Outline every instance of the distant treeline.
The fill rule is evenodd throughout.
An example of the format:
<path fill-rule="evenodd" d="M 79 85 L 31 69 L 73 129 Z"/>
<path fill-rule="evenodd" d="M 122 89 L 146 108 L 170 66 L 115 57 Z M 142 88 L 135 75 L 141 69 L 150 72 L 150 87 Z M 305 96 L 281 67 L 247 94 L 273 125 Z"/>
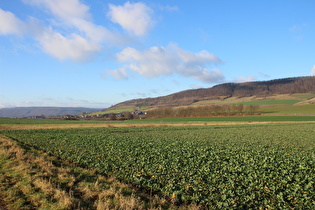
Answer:
<path fill-rule="evenodd" d="M 178 107 L 170 108 L 172 107 L 160 108 L 154 109 L 147 112 L 146 118 L 156 118 L 177 117 L 193 117 L 216 116 L 221 116 L 244 115 L 251 115 L 258 114 L 259 105 L 249 105 L 245 106 L 242 104 L 238 104 L 240 105 L 220 105 L 198 106 L 182 107 Z"/>

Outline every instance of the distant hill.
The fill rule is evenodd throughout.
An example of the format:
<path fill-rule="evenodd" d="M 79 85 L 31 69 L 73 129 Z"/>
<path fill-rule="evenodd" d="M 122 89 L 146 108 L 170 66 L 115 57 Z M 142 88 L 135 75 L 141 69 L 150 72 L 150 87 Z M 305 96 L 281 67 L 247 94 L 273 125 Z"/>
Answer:
<path fill-rule="evenodd" d="M 123 102 L 102 111 L 110 110 L 114 110 L 119 108 L 117 107 L 128 108 L 126 107 L 143 108 L 167 107 L 178 106 L 183 106 L 190 105 L 199 101 L 209 100 L 226 99 L 233 97 L 239 97 L 237 98 L 254 96 L 261 97 L 266 97 L 278 94 L 286 94 L 309 93 L 315 93 L 315 76 L 310 76 L 308 77 L 302 77 L 286 78 L 266 81 L 262 81 L 239 83 L 227 83 L 214 86 L 209 88 L 205 88 L 197 89 L 187 90 L 164 96 L 153 98 L 136 99 Z"/>
<path fill-rule="evenodd" d="M 34 116 L 39 116 L 43 115 L 46 117 L 52 116 L 71 115 L 75 115 L 80 114 L 84 112 L 89 113 L 99 111 L 100 109 L 91 108 L 73 107 L 16 107 L 12 108 L 4 108 L 0 109 L 0 117 L 9 118 L 20 118 Z"/>

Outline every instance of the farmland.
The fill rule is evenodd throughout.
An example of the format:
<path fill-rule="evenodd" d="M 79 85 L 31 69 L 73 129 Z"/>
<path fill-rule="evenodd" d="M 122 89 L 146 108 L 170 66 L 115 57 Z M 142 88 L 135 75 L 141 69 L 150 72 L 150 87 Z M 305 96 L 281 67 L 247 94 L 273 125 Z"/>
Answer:
<path fill-rule="evenodd" d="M 298 208 L 315 206 L 315 172 L 315 125 L 312 117 L 304 116 L 285 116 L 275 124 L 219 124 L 213 125 L 204 119 L 197 119 L 204 125 L 186 126 L 176 126 L 177 120 L 174 126 L 144 127 L 113 127 L 58 129 L 7 130 L 1 133 L 25 144 L 30 145 L 64 159 L 68 159 L 83 166 L 96 169 L 100 173 L 110 175 L 117 178 L 123 182 L 129 183 L 138 188 L 164 196 L 176 203 L 196 203 L 211 208 Z M 255 117 L 239 118 L 245 121 L 253 121 Z M 277 117 L 269 116 L 264 120 L 267 122 Z M 231 118 L 215 118 L 220 119 L 231 120 Z M 284 123 L 280 121 L 291 121 L 291 123 Z M 304 122 L 297 122 L 299 118 Z"/>
<path fill-rule="evenodd" d="M 310 93 L 305 93 L 303 94 L 278 94 L 267 96 L 259 96 L 237 97 L 215 97 L 211 99 L 205 99 L 197 100 L 188 105 L 176 106 L 178 108 L 195 107 L 199 107 L 215 105 L 224 106 L 230 106 L 237 105 L 241 104 L 245 106 L 251 105 L 255 105 L 259 106 L 258 113 L 261 113 L 265 115 L 293 115 L 297 114 L 308 115 L 314 115 L 315 105 L 315 95 Z M 133 104 L 118 104 L 105 110 L 100 111 L 92 114 L 116 113 L 137 110 L 147 111 L 158 107 L 150 106 L 144 106 L 138 107 Z"/>

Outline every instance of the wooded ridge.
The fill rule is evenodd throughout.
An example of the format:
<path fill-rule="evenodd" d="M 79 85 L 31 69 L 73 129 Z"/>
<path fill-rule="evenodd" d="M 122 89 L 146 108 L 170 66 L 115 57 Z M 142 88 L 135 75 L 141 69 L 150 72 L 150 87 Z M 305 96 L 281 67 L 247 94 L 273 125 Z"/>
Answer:
<path fill-rule="evenodd" d="M 299 77 L 278 79 L 266 81 L 262 81 L 239 83 L 226 83 L 218 85 L 208 88 L 203 88 L 197 89 L 187 90 L 164 96 L 153 98 L 135 99 L 123 102 L 115 105 L 115 106 L 119 106 L 123 105 L 130 106 L 143 107 L 147 106 L 152 107 L 161 107 L 180 106 L 189 105 L 195 102 L 203 100 L 207 100 L 216 99 L 219 97 L 229 98 L 230 97 L 238 97 L 261 96 L 259 97 L 269 96 L 277 94 L 284 94 L 307 93 L 315 93 L 315 76 L 310 76 L 308 77 Z"/>

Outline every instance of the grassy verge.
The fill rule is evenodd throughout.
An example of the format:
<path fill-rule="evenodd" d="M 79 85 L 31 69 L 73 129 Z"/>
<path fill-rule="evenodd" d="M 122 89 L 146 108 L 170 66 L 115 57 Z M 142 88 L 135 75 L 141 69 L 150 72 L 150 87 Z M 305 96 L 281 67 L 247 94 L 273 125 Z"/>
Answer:
<path fill-rule="evenodd" d="M 149 119 L 145 119 L 139 120 L 141 119 L 126 121 L 124 122 L 129 123 L 139 124 L 144 123 L 190 123 L 194 124 L 200 122 L 204 123 L 219 122 L 232 122 L 236 123 L 243 122 L 271 122 L 269 123 L 278 122 L 292 122 L 311 121 L 315 121 L 315 116 L 230 116 L 222 117 L 224 116 L 220 116 L 218 117 L 196 117 L 174 118 L 165 118 Z"/>
<path fill-rule="evenodd" d="M 279 106 L 261 107 L 260 110 L 261 112 L 265 114 L 272 115 L 311 115 L 315 115 L 315 104 L 306 104 L 302 105 L 295 105 L 283 106 Z"/>
<path fill-rule="evenodd" d="M 7 209 L 184 209 L 189 207 L 185 206 L 179 207 L 173 204 L 169 199 L 146 193 L 140 191 L 127 184 L 122 183 L 112 177 L 108 177 L 97 173 L 95 170 L 82 168 L 66 160 L 62 160 L 43 152 L 0 135 L 0 197 Z M 198 206 L 190 205 L 189 209 L 198 209 Z"/>
<path fill-rule="evenodd" d="M 114 127 L 138 127 L 181 126 L 206 125 L 217 125 L 240 124 L 266 123 L 270 124 L 274 123 L 291 122 L 315 122 L 315 115 L 311 116 L 305 116 L 297 115 L 295 116 L 237 116 L 215 117 L 196 117 L 174 118 L 141 119 L 118 121 L 71 121 L 72 123 L 68 121 L 58 121 L 54 125 L 55 120 L 50 121 L 48 120 L 44 120 L 45 123 L 41 124 L 41 120 L 23 119 L 0 119 L 0 130 L 19 130 L 42 129 L 62 129 L 85 128 L 98 128 L 105 127 L 103 128 Z"/>
<path fill-rule="evenodd" d="M 236 103 L 237 106 L 237 104 L 250 105 L 291 105 L 295 104 L 299 102 L 301 102 L 301 100 L 258 100 L 256 101 L 251 101 Z"/>

